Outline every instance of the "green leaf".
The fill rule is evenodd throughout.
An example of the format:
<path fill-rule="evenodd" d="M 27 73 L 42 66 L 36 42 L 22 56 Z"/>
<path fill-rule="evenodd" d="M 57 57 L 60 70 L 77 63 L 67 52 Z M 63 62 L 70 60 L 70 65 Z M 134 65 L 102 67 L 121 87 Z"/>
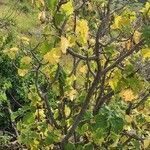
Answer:
<path fill-rule="evenodd" d="M 94 150 L 94 147 L 92 143 L 87 143 L 89 144 L 85 144 L 83 148 L 85 150 Z"/>
<path fill-rule="evenodd" d="M 99 133 L 102 134 L 106 132 L 108 127 L 109 127 L 108 117 L 107 113 L 103 114 L 100 114 L 95 117 L 95 122 L 92 126 L 93 131 L 96 132 L 94 131 L 98 132 L 96 131 L 97 129 Z"/>
<path fill-rule="evenodd" d="M 0 94 L 0 101 L 6 101 L 7 100 L 7 96 L 6 96 L 5 92 L 1 91 Z"/>
<path fill-rule="evenodd" d="M 118 134 L 123 130 L 124 122 L 122 118 L 115 116 L 113 117 L 112 117 L 108 120 L 110 121 L 112 130 L 117 134 Z"/>
<path fill-rule="evenodd" d="M 147 45 L 150 46 L 150 26 L 145 26 L 142 31 L 142 36 L 143 36 L 145 40 Z"/>
<path fill-rule="evenodd" d="M 34 120 L 35 117 L 33 112 L 26 112 L 26 113 L 23 119 L 23 123 L 25 124 L 29 124 L 34 123 L 35 119 Z"/>
<path fill-rule="evenodd" d="M 112 45 L 110 45 L 106 47 L 105 48 L 104 50 L 108 56 L 112 56 L 114 53 L 115 47 Z"/>
<path fill-rule="evenodd" d="M 52 11 L 55 9 L 56 5 L 58 0 L 46 0 L 46 2 L 48 5 L 49 10 Z"/>
<path fill-rule="evenodd" d="M 56 25 L 59 26 L 63 21 L 65 19 L 65 15 L 61 13 L 58 13 L 54 16 Z"/>
<path fill-rule="evenodd" d="M 65 150 L 75 150 L 76 149 L 74 144 L 70 143 L 69 143 L 65 146 Z"/>
<path fill-rule="evenodd" d="M 43 54 L 47 53 L 49 50 L 53 48 L 53 44 L 52 41 L 53 43 L 52 39 L 50 44 L 46 39 L 41 45 L 40 49 L 40 53 Z"/>
<path fill-rule="evenodd" d="M 136 92 L 140 91 L 141 89 L 141 83 L 139 79 L 135 77 L 130 77 L 132 78 L 128 78 L 126 81 L 126 83 L 127 83 L 129 87 L 131 87 L 132 90 Z"/>
<path fill-rule="evenodd" d="M 47 145 L 54 144 L 52 143 L 57 142 L 58 138 L 56 134 L 53 133 L 55 132 L 48 132 L 48 135 L 45 140 L 45 144 Z"/>

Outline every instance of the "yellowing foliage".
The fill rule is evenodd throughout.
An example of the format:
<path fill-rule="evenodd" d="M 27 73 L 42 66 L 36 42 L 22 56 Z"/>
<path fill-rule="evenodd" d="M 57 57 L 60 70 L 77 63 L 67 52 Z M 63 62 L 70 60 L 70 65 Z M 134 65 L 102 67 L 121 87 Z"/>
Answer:
<path fill-rule="evenodd" d="M 132 44 L 133 44 L 131 40 L 129 39 L 126 43 L 126 49 L 129 50 L 132 48 Z"/>
<path fill-rule="evenodd" d="M 0 95 L 1 99 L 7 101 L 7 90 L 17 91 L 17 93 L 12 93 L 14 98 L 21 99 L 21 104 L 17 103 L 19 109 L 13 110 L 11 116 L 12 120 L 8 119 L 8 125 L 16 119 L 16 131 L 19 141 L 18 148 L 24 147 L 28 149 L 35 150 L 42 149 L 46 150 L 59 148 L 66 149 L 94 149 L 96 144 L 97 149 L 106 149 L 104 148 L 114 149 L 120 146 L 124 149 L 148 149 L 150 145 L 148 127 L 150 120 L 149 113 L 150 101 L 144 98 L 148 96 L 147 61 L 143 60 L 137 63 L 141 66 L 137 67 L 136 61 L 142 57 L 147 60 L 150 56 L 149 39 L 149 29 L 148 25 L 149 17 L 146 15 L 149 13 L 150 3 L 140 4 L 136 0 L 132 3 L 133 7 L 126 2 L 122 0 L 121 3 L 115 4 L 116 0 L 112 1 L 100 0 L 82 1 L 84 0 L 32 0 L 33 6 L 28 7 L 32 11 L 21 11 L 24 19 L 22 27 L 16 20 L 14 27 L 13 24 L 14 14 L 9 18 L 11 22 L 5 26 L 5 20 L 2 20 L 2 32 L 0 38 L 2 41 L 0 44 L 5 54 L 15 60 L 11 60 L 6 57 L 0 57 L 0 61 L 2 73 L 2 79 Z M 13 65 L 19 67 L 18 72 L 18 76 L 14 79 L 15 71 Z M 127 110 L 129 102 L 133 102 L 133 109 Z M 79 144 L 75 145 L 74 135 L 77 136 L 77 141 Z M 139 144 L 137 139 L 134 143 L 134 136 L 139 137 Z M 144 5 L 143 14 L 139 11 Z M 16 47 L 8 48 L 13 45 L 17 45 L 19 49 Z M 95 72 L 87 75 L 90 70 Z M 31 20 L 28 22 L 24 16 Z M 140 67 L 140 71 L 135 71 Z M 131 135 L 132 140 L 128 140 Z M 118 102 L 119 97 L 122 101 Z M 26 1 L 27 5 L 31 3 Z M 72 48 L 73 52 L 68 50 Z M 7 108 L 11 107 L 10 103 Z M 25 4 L 23 2 L 18 5 Z M 141 141 L 141 137 L 145 138 Z M 45 24 L 38 24 L 40 22 Z"/>
<path fill-rule="evenodd" d="M 77 91 L 76 90 L 72 88 L 71 90 L 66 93 L 70 100 L 72 101 L 76 98 L 77 94 Z"/>
<path fill-rule="evenodd" d="M 28 70 L 26 69 L 18 69 L 18 75 L 22 77 L 25 76 L 28 72 Z"/>
<path fill-rule="evenodd" d="M 150 58 L 150 48 L 148 46 L 147 48 L 143 48 L 141 52 L 142 56 L 145 58 Z"/>
<path fill-rule="evenodd" d="M 24 56 L 21 60 L 21 64 L 22 63 L 27 65 L 31 63 L 32 59 L 28 56 Z"/>
<path fill-rule="evenodd" d="M 43 23 L 46 21 L 46 16 L 45 11 L 43 11 L 39 13 L 38 18 L 42 24 Z"/>
<path fill-rule="evenodd" d="M 35 113 L 36 116 L 40 118 L 38 119 L 44 119 L 46 116 L 44 110 L 45 109 L 37 109 Z"/>
<path fill-rule="evenodd" d="M 141 12 L 145 15 L 146 15 L 150 16 L 150 2 L 146 2 L 145 6 L 146 7 L 142 8 Z"/>
<path fill-rule="evenodd" d="M 81 43 L 85 44 L 86 43 L 88 39 L 88 35 L 89 29 L 87 20 L 81 19 L 82 20 L 78 20 L 77 22 L 76 31 L 78 37 L 79 35 L 79 39 L 81 40 Z"/>
<path fill-rule="evenodd" d="M 112 26 L 110 27 L 113 29 L 119 29 L 123 27 L 124 25 L 128 25 L 130 23 L 130 19 L 129 19 L 125 17 L 116 15 L 114 19 L 114 22 Z"/>
<path fill-rule="evenodd" d="M 135 100 L 138 96 L 134 94 L 132 90 L 130 89 L 124 89 L 126 90 L 122 90 L 120 93 L 120 95 L 126 102 Z"/>
<path fill-rule="evenodd" d="M 69 43 L 68 39 L 62 36 L 61 39 L 61 50 L 63 54 L 66 54 L 67 48 L 69 47 Z"/>
<path fill-rule="evenodd" d="M 71 112 L 70 108 L 66 105 L 65 104 L 65 109 L 64 110 L 66 118 L 67 117 L 69 116 Z"/>
<path fill-rule="evenodd" d="M 16 47 L 12 47 L 14 48 L 6 49 L 2 52 L 4 52 L 4 54 L 9 55 L 7 56 L 11 59 L 15 59 L 17 53 L 19 49 Z"/>
<path fill-rule="evenodd" d="M 110 27 L 112 27 L 112 29 L 117 29 L 121 28 L 123 19 L 122 18 L 121 16 L 116 16 L 114 20 L 114 24 Z"/>
<path fill-rule="evenodd" d="M 79 71 L 84 74 L 87 72 L 87 67 L 88 66 L 84 65 L 83 66 L 82 65 L 80 69 L 79 67 Z"/>
<path fill-rule="evenodd" d="M 60 51 L 61 50 L 57 48 L 53 48 L 52 50 L 46 53 L 43 57 L 43 61 L 46 62 L 47 62 L 51 64 L 55 64 L 59 62 L 60 60 L 61 55 Z"/>
<path fill-rule="evenodd" d="M 70 15 L 73 13 L 74 9 L 71 1 L 70 1 L 65 4 L 63 4 L 61 8 L 62 8 L 62 9 L 66 14 L 67 15 L 69 16 Z"/>
<path fill-rule="evenodd" d="M 130 23 L 131 23 L 136 19 L 136 15 L 134 11 L 130 12 L 131 11 L 126 11 L 126 13 L 125 11 L 123 15 L 115 15 L 114 18 L 114 22 L 111 27 L 113 29 L 121 29 L 123 27 L 130 25 Z"/>
<path fill-rule="evenodd" d="M 141 33 L 139 31 L 135 31 L 133 37 L 134 42 L 137 44 L 139 43 L 141 37 Z"/>
<path fill-rule="evenodd" d="M 150 143 L 150 139 L 148 138 L 149 139 L 145 139 L 143 145 L 144 145 L 144 149 L 147 149 L 149 147 Z"/>
<path fill-rule="evenodd" d="M 40 3 L 44 6 L 45 6 L 45 4 L 44 0 L 39 0 Z"/>
<path fill-rule="evenodd" d="M 127 123 L 131 123 L 133 120 L 133 118 L 131 116 L 127 115 L 126 114 L 125 119 L 127 122 Z"/>
<path fill-rule="evenodd" d="M 20 38 L 22 39 L 21 40 L 23 43 L 28 45 L 30 41 L 30 39 L 24 36 Z"/>

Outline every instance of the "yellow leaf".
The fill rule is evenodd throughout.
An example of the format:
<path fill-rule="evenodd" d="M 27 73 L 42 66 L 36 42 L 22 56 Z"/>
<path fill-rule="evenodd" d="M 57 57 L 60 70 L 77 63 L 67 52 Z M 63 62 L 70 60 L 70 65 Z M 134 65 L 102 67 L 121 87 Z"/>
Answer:
<path fill-rule="evenodd" d="M 73 101 L 75 98 L 77 94 L 77 91 L 75 89 L 71 89 L 73 90 L 69 91 L 68 96 L 71 101 Z"/>
<path fill-rule="evenodd" d="M 87 44 L 88 36 L 89 29 L 87 20 L 82 19 L 77 21 L 76 32 L 79 37 L 80 37 L 81 43 L 85 44 L 86 42 Z"/>
<path fill-rule="evenodd" d="M 73 14 L 74 9 L 71 1 L 70 1 L 65 4 L 63 4 L 61 8 L 62 8 L 62 9 L 66 14 L 66 15 L 70 16 L 69 15 Z"/>
<path fill-rule="evenodd" d="M 124 89 L 126 90 L 122 90 L 120 93 L 120 96 L 126 101 L 132 101 L 136 99 L 137 99 L 138 96 L 134 94 L 132 90 L 130 89 Z"/>
<path fill-rule="evenodd" d="M 67 49 L 69 46 L 69 42 L 67 38 L 63 37 L 61 37 L 61 49 L 62 53 L 66 54 Z"/>
<path fill-rule="evenodd" d="M 2 52 L 7 55 L 9 55 L 7 56 L 11 59 L 15 59 L 17 53 L 19 49 L 16 47 L 12 47 L 14 48 L 6 49 Z"/>
<path fill-rule="evenodd" d="M 131 123 L 133 119 L 132 118 L 131 116 L 127 115 L 125 115 L 125 121 L 126 119 L 127 123 Z"/>
<path fill-rule="evenodd" d="M 19 49 L 16 47 L 14 47 L 10 49 L 11 50 L 9 51 L 18 52 Z"/>
<path fill-rule="evenodd" d="M 45 11 L 43 11 L 39 13 L 38 18 L 42 24 L 43 23 L 46 21 L 46 16 Z"/>
<path fill-rule="evenodd" d="M 109 82 L 110 87 L 114 90 L 115 90 L 118 84 L 118 80 L 114 78 L 112 78 Z"/>
<path fill-rule="evenodd" d="M 113 29 L 119 29 L 126 25 L 128 25 L 130 23 L 130 19 L 125 17 L 116 15 L 114 19 L 114 22 L 112 26 L 110 27 Z"/>
<path fill-rule="evenodd" d="M 18 69 L 18 72 L 19 76 L 23 77 L 24 76 L 28 73 L 28 70 L 26 69 Z"/>
<path fill-rule="evenodd" d="M 145 139 L 143 145 L 144 145 L 144 149 L 148 148 L 150 144 L 150 139 Z"/>
<path fill-rule="evenodd" d="M 137 31 L 135 31 L 133 37 L 134 42 L 137 44 L 139 43 L 141 37 L 141 33 Z"/>
<path fill-rule="evenodd" d="M 126 49 L 129 50 L 131 49 L 132 45 L 133 44 L 131 40 L 128 40 L 126 43 Z"/>
<path fill-rule="evenodd" d="M 40 142 L 36 139 L 34 139 L 32 144 L 30 144 L 30 149 L 33 150 L 37 150 L 37 148 Z"/>
<path fill-rule="evenodd" d="M 122 17 L 120 16 L 116 16 L 114 20 L 114 23 L 111 27 L 114 29 L 119 29 L 122 25 Z"/>
<path fill-rule="evenodd" d="M 35 145 L 38 145 L 39 143 L 40 142 L 35 139 L 34 142 Z"/>
<path fill-rule="evenodd" d="M 65 106 L 65 110 L 64 110 L 66 118 L 67 117 L 69 116 L 71 112 L 70 108 L 66 105 Z"/>
<path fill-rule="evenodd" d="M 24 36 L 20 38 L 22 39 L 21 40 L 23 43 L 28 45 L 30 41 L 30 39 Z"/>
<path fill-rule="evenodd" d="M 85 74 L 87 71 L 87 67 L 88 66 L 84 65 L 78 70 L 82 73 Z"/>
<path fill-rule="evenodd" d="M 42 109 L 38 109 L 37 111 L 36 109 L 35 115 L 41 119 L 44 119 L 46 115 L 45 114 L 44 110 Z"/>
<path fill-rule="evenodd" d="M 150 16 L 150 2 L 146 2 L 145 6 L 146 7 L 142 8 L 141 12 L 145 15 L 146 15 Z"/>
<path fill-rule="evenodd" d="M 27 64 L 25 65 L 31 64 L 29 63 L 33 60 L 28 56 L 24 56 L 21 60 L 22 65 L 23 64 Z"/>
<path fill-rule="evenodd" d="M 55 48 L 52 49 L 52 50 L 46 53 L 43 57 L 43 61 L 46 62 L 50 63 L 51 64 L 55 64 L 59 62 L 61 56 L 60 53 L 59 49 Z"/>
<path fill-rule="evenodd" d="M 141 52 L 143 57 L 146 58 L 150 58 L 150 48 L 148 46 L 147 48 L 143 48 Z"/>
<path fill-rule="evenodd" d="M 40 3 L 44 6 L 45 6 L 45 4 L 44 0 L 39 0 Z"/>

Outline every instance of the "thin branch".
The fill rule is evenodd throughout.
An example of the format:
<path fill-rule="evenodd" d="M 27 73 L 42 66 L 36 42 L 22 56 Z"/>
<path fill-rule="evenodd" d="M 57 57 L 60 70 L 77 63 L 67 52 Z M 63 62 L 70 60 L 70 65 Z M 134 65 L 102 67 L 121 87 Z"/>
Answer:
<path fill-rule="evenodd" d="M 75 56 L 74 58 L 74 62 L 72 70 L 69 74 L 68 76 L 70 77 L 73 73 L 74 75 L 74 73 L 76 70 L 81 60 L 79 58 L 76 62 L 75 60 Z"/>
<path fill-rule="evenodd" d="M 85 100 L 83 104 L 80 112 L 77 117 L 76 117 L 74 122 L 72 126 L 69 130 L 64 138 L 62 139 L 61 143 L 62 149 L 63 147 L 74 132 L 74 131 L 78 125 L 83 116 L 86 111 L 86 110 L 88 107 L 88 105 L 93 95 L 94 91 L 98 84 L 99 78 L 100 80 L 100 72 L 97 72 L 97 74 L 91 86 L 92 87 L 90 87 Z"/>
<path fill-rule="evenodd" d="M 48 98 L 46 93 L 42 93 L 42 92 L 39 87 L 38 82 L 39 71 L 40 65 L 39 65 L 36 70 L 35 84 L 37 92 L 39 96 L 45 103 L 48 113 L 49 119 L 49 123 L 54 125 L 55 127 L 59 129 L 60 127 L 55 120 L 53 116 L 53 115 L 50 104 L 48 101 Z"/>
<path fill-rule="evenodd" d="M 106 74 L 106 73 L 114 68 L 120 63 L 127 57 L 134 53 L 136 50 L 136 52 L 139 51 L 144 42 L 144 40 L 142 40 L 137 44 L 133 47 L 133 48 L 128 51 L 130 52 L 125 53 L 125 54 L 118 57 L 114 63 L 106 68 L 102 71 L 102 75 Z"/>
<path fill-rule="evenodd" d="M 7 93 L 10 95 L 12 99 L 18 106 L 23 107 L 14 97 L 10 92 Z"/>
<path fill-rule="evenodd" d="M 106 19 L 106 17 L 101 24 L 99 26 L 96 36 L 95 43 L 95 47 L 94 52 L 96 57 L 94 57 L 95 60 L 97 64 L 97 71 L 96 76 L 93 81 L 91 86 L 88 91 L 87 95 L 83 104 L 81 108 L 81 110 L 77 117 L 76 117 L 74 122 L 72 126 L 69 130 L 65 137 L 62 139 L 61 143 L 62 149 L 66 143 L 71 136 L 74 132 L 79 123 L 87 109 L 90 101 L 97 86 L 98 86 L 101 76 L 101 71 L 100 56 L 100 52 L 99 39 L 103 36 L 106 31 L 106 29 L 105 25 L 107 21 L 105 21 L 109 18 Z M 81 59 L 87 59 L 87 58 L 88 57 L 77 56 Z M 88 59 L 88 60 L 90 60 L 90 56 Z M 77 55 L 79 55 L 78 53 Z"/>
<path fill-rule="evenodd" d="M 67 51 L 69 54 L 82 60 L 95 60 L 96 58 L 96 56 L 91 56 L 87 57 L 83 55 L 79 54 L 75 52 L 70 48 L 68 48 Z"/>
<path fill-rule="evenodd" d="M 134 104 L 136 105 L 131 108 L 133 109 L 137 108 L 147 100 L 150 95 L 150 90 L 148 90 L 148 93 L 136 104 Z"/>
<path fill-rule="evenodd" d="M 90 66 L 89 60 L 85 61 L 88 63 L 86 63 L 89 71 L 95 79 L 96 76 L 94 72 L 93 72 Z M 88 56 L 87 55 L 87 57 L 88 57 Z"/>
<path fill-rule="evenodd" d="M 134 132 L 132 131 L 133 132 L 129 131 L 123 131 L 122 134 L 134 139 L 139 140 L 137 141 L 142 141 L 146 138 L 144 138 L 138 135 Z"/>

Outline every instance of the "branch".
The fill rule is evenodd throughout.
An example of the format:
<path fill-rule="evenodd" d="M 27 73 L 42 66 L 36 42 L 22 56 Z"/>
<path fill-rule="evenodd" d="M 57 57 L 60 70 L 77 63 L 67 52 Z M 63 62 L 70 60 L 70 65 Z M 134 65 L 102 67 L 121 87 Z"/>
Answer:
<path fill-rule="evenodd" d="M 95 60 L 96 58 L 96 56 L 91 56 L 87 57 L 83 55 L 79 54 L 75 52 L 70 48 L 68 48 L 67 51 L 69 54 L 82 60 L 89 60 L 87 61 L 91 60 Z"/>
<path fill-rule="evenodd" d="M 105 16 L 104 17 L 98 28 L 98 30 L 96 34 L 95 45 L 94 52 L 95 54 L 94 59 L 92 58 L 94 57 L 88 57 L 88 58 L 84 56 L 77 54 L 72 51 L 70 50 L 72 49 L 68 49 L 69 53 L 70 53 L 76 57 L 80 58 L 81 59 L 87 60 L 87 59 L 89 60 L 95 60 L 97 64 L 97 72 L 93 82 L 92 83 L 92 84 L 88 91 L 87 95 L 83 104 L 80 112 L 77 117 L 76 117 L 74 122 L 72 126 L 69 130 L 65 137 L 62 139 L 61 144 L 62 150 L 64 146 L 68 140 L 74 132 L 75 130 L 82 118 L 87 109 L 94 92 L 98 85 L 100 81 L 101 75 L 101 71 L 100 54 L 100 50 L 102 50 L 102 46 L 101 48 L 99 44 L 99 39 L 104 35 L 107 30 L 107 28 L 106 24 L 109 19 L 109 8 L 111 7 L 109 7 L 111 0 L 109 0 L 108 5 L 108 14 Z"/>
<path fill-rule="evenodd" d="M 8 93 L 12 99 L 19 107 L 23 107 L 14 97 L 11 93 L 12 92 L 8 92 Z"/>
<path fill-rule="evenodd" d="M 74 75 L 74 73 L 76 70 L 80 62 L 80 59 L 78 59 L 75 63 L 75 56 L 74 58 L 74 62 L 72 70 L 69 74 L 68 76 L 70 77 L 73 73 Z"/>
<path fill-rule="evenodd" d="M 114 95 L 114 91 L 110 91 L 108 94 L 104 95 L 105 96 L 99 95 L 99 97 L 97 99 L 97 105 L 95 105 L 93 112 L 94 115 L 96 115 L 101 107 L 102 107 L 105 102 L 107 102 L 107 100 L 108 100 Z"/>
<path fill-rule="evenodd" d="M 106 74 L 107 72 L 113 69 L 127 57 L 134 53 L 135 51 L 138 52 L 143 44 L 144 44 L 144 40 L 142 40 L 137 44 L 133 47 L 133 48 L 129 50 L 130 51 L 126 53 L 118 58 L 117 59 L 114 63 L 106 68 L 102 71 L 102 75 Z"/>
<path fill-rule="evenodd" d="M 89 103 L 95 90 L 95 89 L 97 86 L 99 82 L 98 82 L 100 79 L 100 72 L 97 72 L 97 74 L 91 86 L 88 91 L 87 95 L 83 104 L 80 112 L 77 117 L 76 117 L 74 122 L 72 126 L 69 130 L 65 137 L 62 139 L 61 143 L 62 149 L 66 143 L 71 136 L 74 132 L 74 131 L 78 125 L 84 114 L 85 113 Z"/>
<path fill-rule="evenodd" d="M 68 140 L 74 132 L 82 118 L 87 109 L 91 99 L 96 88 L 98 84 L 99 84 L 101 71 L 100 70 L 100 66 L 99 62 L 100 64 L 99 57 L 99 45 L 98 40 L 100 36 L 99 32 L 100 32 L 101 25 L 100 24 L 98 31 L 97 30 L 97 35 L 95 41 L 96 39 L 95 49 L 95 53 L 96 57 L 94 57 L 94 58 L 97 63 L 97 68 L 98 70 L 94 79 L 91 86 L 88 91 L 87 94 L 87 95 L 83 104 L 81 108 L 81 110 L 77 117 L 76 117 L 74 122 L 72 126 L 68 131 L 68 132 L 64 138 L 62 139 L 61 144 L 62 150 L 64 147 L 64 146 Z M 80 59 L 82 58 L 86 59 L 85 58 L 87 59 L 87 57 L 84 56 L 84 57 L 80 55 L 79 57 Z M 88 61 L 89 60 L 90 60 L 89 58 L 91 57 L 88 57 Z M 78 53 L 77 55 L 79 55 Z"/>
<path fill-rule="evenodd" d="M 59 129 L 60 127 L 55 120 L 53 116 L 53 115 L 50 104 L 48 101 L 48 99 L 47 94 L 42 92 L 38 85 L 38 81 L 39 71 L 40 65 L 36 68 L 36 72 L 35 83 L 36 89 L 39 96 L 45 103 L 48 113 L 49 117 L 49 123 L 54 125 L 55 127 Z"/>
<path fill-rule="evenodd" d="M 95 79 L 96 76 L 94 72 L 93 72 L 90 66 L 90 64 L 88 60 L 86 62 L 88 69 L 88 70 Z M 87 56 L 88 58 L 88 55 Z"/>
<path fill-rule="evenodd" d="M 7 107 L 10 119 L 10 121 L 11 125 L 15 132 L 16 137 L 20 137 L 19 136 L 18 130 L 17 130 L 15 121 L 11 119 L 12 113 L 13 113 L 11 108 L 11 104 L 9 100 L 7 102 L 8 109 Z"/>
<path fill-rule="evenodd" d="M 142 141 L 144 140 L 145 139 L 135 133 L 134 131 L 123 131 L 122 134 L 134 139 L 141 141 Z"/>
<path fill-rule="evenodd" d="M 135 109 L 145 102 L 150 95 L 150 90 L 148 90 L 148 92 L 136 105 L 131 108 L 134 109 Z"/>

